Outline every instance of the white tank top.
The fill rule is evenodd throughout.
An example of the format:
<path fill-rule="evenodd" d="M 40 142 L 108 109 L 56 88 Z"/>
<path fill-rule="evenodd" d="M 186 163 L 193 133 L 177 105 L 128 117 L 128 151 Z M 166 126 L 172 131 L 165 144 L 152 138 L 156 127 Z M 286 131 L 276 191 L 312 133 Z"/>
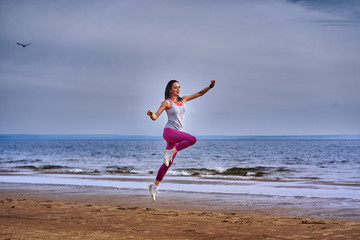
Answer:
<path fill-rule="evenodd" d="M 180 106 L 172 101 L 172 99 L 169 99 L 171 104 L 171 108 L 167 110 L 166 111 L 168 117 L 168 121 L 166 125 L 165 124 L 165 128 L 170 128 L 175 129 L 179 131 L 182 131 L 183 129 L 184 115 L 185 117 L 186 108 L 185 103 L 182 101 L 181 100 L 182 105 Z"/>

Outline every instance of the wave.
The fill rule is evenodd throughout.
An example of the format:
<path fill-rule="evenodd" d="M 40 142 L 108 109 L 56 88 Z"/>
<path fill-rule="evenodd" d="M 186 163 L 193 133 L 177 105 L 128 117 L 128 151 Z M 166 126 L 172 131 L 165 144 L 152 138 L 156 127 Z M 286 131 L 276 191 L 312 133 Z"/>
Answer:
<path fill-rule="evenodd" d="M 107 166 L 106 168 L 106 172 L 110 174 L 136 174 L 135 167 L 131 166 L 118 166 L 114 165 L 116 166 Z"/>
<path fill-rule="evenodd" d="M 173 169 L 172 172 L 175 176 L 182 172 L 185 173 L 182 175 L 201 176 L 225 176 L 230 177 L 230 176 L 253 177 L 263 177 L 267 175 L 269 175 L 275 172 L 284 172 L 291 171 L 291 170 L 283 167 L 275 168 L 276 167 L 272 167 L 256 166 L 258 167 L 241 168 L 237 167 L 233 167 L 225 169 L 218 168 L 218 169 L 196 168 L 177 169 Z"/>
<path fill-rule="evenodd" d="M 71 169 L 66 172 L 66 173 L 81 174 L 99 174 L 100 172 L 99 170 L 95 169 L 88 169 L 74 168 L 76 169 Z"/>
<path fill-rule="evenodd" d="M 76 168 L 58 165 L 48 165 L 38 166 L 28 165 L 24 165 L 22 166 L 16 166 L 15 169 L 31 170 L 35 172 L 42 172 L 58 174 L 66 173 L 77 174 L 99 174 L 102 172 L 96 169 L 90 169 Z"/>
<path fill-rule="evenodd" d="M 39 159 L 32 159 L 34 160 L 28 159 L 23 159 L 21 160 L 13 160 L 5 161 L 1 161 L 2 164 L 27 164 L 41 162 L 43 161 Z M 4 160 L 2 159 L 0 159 L 0 160 Z"/>
<path fill-rule="evenodd" d="M 282 167 L 273 167 L 258 166 L 254 167 L 249 167 L 243 168 L 237 167 L 225 168 L 216 168 L 212 169 L 206 168 L 170 168 L 166 175 L 188 176 L 209 177 L 233 177 L 244 177 L 261 178 L 265 177 L 274 173 L 279 173 L 292 172 L 292 170 Z M 114 165 L 105 167 L 103 170 L 64 166 L 60 165 L 43 165 L 39 166 L 29 165 L 21 165 L 14 167 L 17 169 L 23 169 L 35 171 L 41 171 L 55 173 L 72 173 L 76 174 L 91 173 L 116 175 L 129 174 L 138 174 L 153 175 L 157 173 L 156 171 L 139 169 L 133 166 L 120 166 Z"/>
<path fill-rule="evenodd" d="M 57 165 L 44 165 L 36 167 L 37 166 L 29 165 L 25 165 L 23 166 L 17 166 L 14 168 L 21 169 L 31 169 L 35 171 L 47 170 L 60 169 L 64 169 L 69 167 Z"/>

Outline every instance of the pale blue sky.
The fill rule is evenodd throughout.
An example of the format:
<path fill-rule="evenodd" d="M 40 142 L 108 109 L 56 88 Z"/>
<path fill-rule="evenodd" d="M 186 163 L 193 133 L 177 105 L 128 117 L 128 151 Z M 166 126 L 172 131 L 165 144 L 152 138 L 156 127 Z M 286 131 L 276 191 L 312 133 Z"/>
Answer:
<path fill-rule="evenodd" d="M 147 109 L 157 110 L 163 98 L 165 85 L 171 79 L 177 79 L 181 84 L 183 94 L 191 94 L 207 86 L 212 78 L 217 80 L 217 85 L 206 96 L 189 103 L 184 130 L 195 135 L 306 135 L 329 134 L 360 134 L 360 1 L 309 1 L 261 0 L 226 1 L 148 0 L 106 1 L 82 0 L 72 1 L 1 0 L 0 8 L 0 134 L 90 134 L 161 135 L 166 121 L 165 112 L 155 123 L 146 116 Z M 18 46 L 16 42 L 33 43 L 25 48 Z"/>

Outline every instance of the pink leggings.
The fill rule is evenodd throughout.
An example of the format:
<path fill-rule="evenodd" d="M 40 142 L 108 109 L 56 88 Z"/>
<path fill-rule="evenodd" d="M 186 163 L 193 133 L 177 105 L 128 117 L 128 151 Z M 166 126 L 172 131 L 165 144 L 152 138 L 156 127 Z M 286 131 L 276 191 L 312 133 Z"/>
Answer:
<path fill-rule="evenodd" d="M 166 149 L 171 149 L 175 147 L 177 151 L 180 151 L 196 143 L 197 139 L 193 136 L 187 133 L 179 131 L 174 129 L 168 128 L 164 128 L 163 136 L 167 143 Z M 173 162 L 172 160 L 167 168 L 163 163 L 159 170 L 157 175 L 156 180 L 161 181 L 172 164 Z M 173 161 L 176 156 L 177 154 L 176 153 L 173 157 Z"/>

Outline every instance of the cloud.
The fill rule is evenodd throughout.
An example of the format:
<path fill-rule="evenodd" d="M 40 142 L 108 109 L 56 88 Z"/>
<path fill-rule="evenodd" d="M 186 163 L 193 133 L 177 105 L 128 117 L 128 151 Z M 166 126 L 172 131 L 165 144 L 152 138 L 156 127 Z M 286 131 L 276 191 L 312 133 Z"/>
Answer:
<path fill-rule="evenodd" d="M 217 86 L 203 97 L 190 103 L 185 128 L 195 134 L 228 134 L 233 135 L 358 133 L 360 129 L 355 123 L 360 119 L 358 112 L 359 100 L 357 96 L 359 69 L 359 58 L 358 3 L 351 1 L 347 4 L 331 1 L 270 1 L 158 1 L 80 1 L 4 1 L 0 3 L 1 52 L 0 61 L 0 133 L 103 133 L 160 135 L 166 119 L 165 115 L 156 122 L 150 121 L 144 113 L 150 108 L 155 110 L 163 99 L 163 91 L 168 80 L 176 78 L 181 82 L 183 94 L 190 94 L 207 86 L 211 79 L 217 79 Z M 32 45 L 23 49 L 16 45 L 16 41 L 31 41 Z M 333 11 L 340 6 L 341 11 Z"/>

